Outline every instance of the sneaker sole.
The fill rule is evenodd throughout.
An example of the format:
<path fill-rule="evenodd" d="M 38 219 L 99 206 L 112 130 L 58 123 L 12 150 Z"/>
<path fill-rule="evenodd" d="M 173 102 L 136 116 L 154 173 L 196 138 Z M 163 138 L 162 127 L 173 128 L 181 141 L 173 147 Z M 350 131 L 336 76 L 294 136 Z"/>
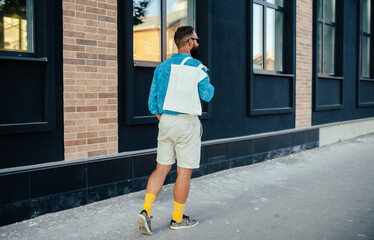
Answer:
<path fill-rule="evenodd" d="M 139 231 L 144 234 L 148 235 L 152 235 L 152 233 L 148 226 L 146 218 L 142 215 L 138 215 L 137 218 L 137 222 L 139 227 Z"/>
<path fill-rule="evenodd" d="M 198 221 L 196 224 L 189 226 L 182 226 L 178 227 L 170 226 L 170 229 L 174 230 L 178 230 L 191 228 L 196 227 L 199 223 Z"/>

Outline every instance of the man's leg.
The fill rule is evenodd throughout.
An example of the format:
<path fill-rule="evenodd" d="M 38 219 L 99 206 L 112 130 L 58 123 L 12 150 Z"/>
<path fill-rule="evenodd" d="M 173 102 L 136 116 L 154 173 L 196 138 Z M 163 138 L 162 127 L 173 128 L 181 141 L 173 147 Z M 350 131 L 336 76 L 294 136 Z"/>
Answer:
<path fill-rule="evenodd" d="M 152 235 L 151 222 L 151 211 L 154 200 L 161 190 L 166 177 L 170 170 L 172 165 L 165 165 L 157 164 L 157 167 L 151 175 L 148 181 L 145 199 L 144 204 L 142 210 L 137 217 L 138 226 L 141 233 L 149 235 Z"/>
<path fill-rule="evenodd" d="M 147 211 L 149 218 L 151 215 L 151 210 L 154 200 L 161 190 L 167 175 L 170 171 L 172 165 L 165 165 L 157 164 L 157 166 L 153 173 L 151 175 L 149 179 L 147 184 L 146 195 L 144 203 L 143 209 Z"/>
<path fill-rule="evenodd" d="M 174 189 L 174 207 L 173 220 L 177 222 L 181 222 L 183 218 L 183 213 L 184 207 L 188 197 L 190 186 L 190 180 L 192 173 L 192 169 L 188 169 L 179 167 L 177 167 L 177 172 L 178 174 Z"/>

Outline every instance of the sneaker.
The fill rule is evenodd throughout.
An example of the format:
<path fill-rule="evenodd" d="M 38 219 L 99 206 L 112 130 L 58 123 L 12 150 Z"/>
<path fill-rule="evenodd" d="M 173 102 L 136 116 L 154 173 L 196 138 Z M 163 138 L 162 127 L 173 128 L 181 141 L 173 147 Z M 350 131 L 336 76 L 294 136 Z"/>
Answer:
<path fill-rule="evenodd" d="M 172 219 L 170 223 L 170 228 L 174 230 L 176 230 L 190 228 L 194 227 L 198 225 L 198 221 L 194 220 L 189 217 L 185 215 L 183 215 L 183 218 L 181 222 L 176 222 L 176 221 Z"/>
<path fill-rule="evenodd" d="M 151 218 L 153 217 L 148 217 L 147 211 L 146 210 L 142 210 L 137 217 L 137 224 L 138 222 L 140 232 L 147 235 L 152 235 L 151 222 Z"/>

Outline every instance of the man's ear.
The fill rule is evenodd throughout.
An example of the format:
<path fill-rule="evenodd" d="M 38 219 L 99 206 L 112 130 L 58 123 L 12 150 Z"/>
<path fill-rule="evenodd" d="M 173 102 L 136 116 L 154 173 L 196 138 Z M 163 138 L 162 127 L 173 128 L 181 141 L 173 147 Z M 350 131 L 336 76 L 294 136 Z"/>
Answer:
<path fill-rule="evenodd" d="M 191 47 L 193 46 L 193 41 L 188 40 L 187 42 L 190 48 Z"/>

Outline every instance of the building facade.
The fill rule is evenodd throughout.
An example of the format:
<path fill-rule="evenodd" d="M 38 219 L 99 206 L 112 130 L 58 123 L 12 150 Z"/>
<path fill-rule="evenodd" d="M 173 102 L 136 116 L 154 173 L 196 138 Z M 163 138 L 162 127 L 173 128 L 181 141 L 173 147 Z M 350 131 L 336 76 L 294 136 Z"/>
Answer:
<path fill-rule="evenodd" d="M 374 131 L 374 79 L 373 0 L 237 0 L 233 1 L 213 0 L 64 0 L 60 1 L 32 0 L 17 1 L 0 0 L 0 147 L 0 224 L 2 225 L 124 194 L 145 189 L 148 177 L 156 165 L 157 119 L 148 112 L 147 102 L 154 69 L 176 51 L 172 36 L 179 25 L 193 25 L 200 39 L 201 61 L 208 67 L 211 80 L 216 89 L 214 99 L 209 103 L 203 103 L 202 123 L 204 128 L 201 167 L 193 172 L 193 178 L 226 169 L 251 164 L 324 145 Z M 177 177 L 174 166 L 165 183 L 173 183 Z"/>

